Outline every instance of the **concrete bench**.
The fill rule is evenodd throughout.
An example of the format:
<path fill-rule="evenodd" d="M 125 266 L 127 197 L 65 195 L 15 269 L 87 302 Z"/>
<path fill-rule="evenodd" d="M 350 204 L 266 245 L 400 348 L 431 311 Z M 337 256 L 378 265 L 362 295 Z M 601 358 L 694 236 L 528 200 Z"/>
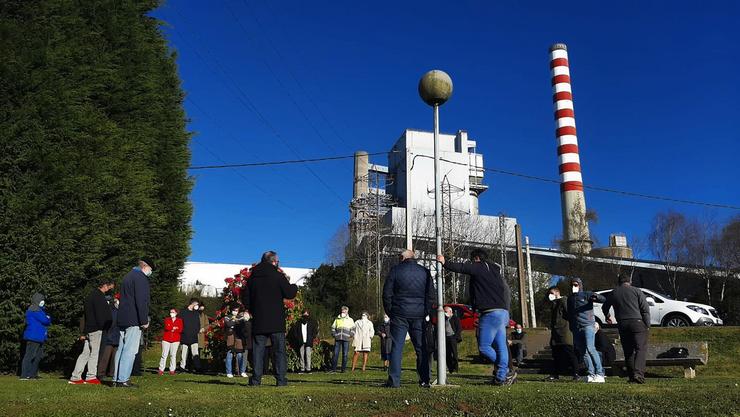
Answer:
<path fill-rule="evenodd" d="M 672 366 L 683 367 L 684 371 L 684 377 L 688 379 L 696 378 L 696 367 L 700 365 L 705 365 L 708 361 L 708 344 L 705 340 L 701 342 L 680 342 L 658 343 L 649 343 L 646 359 L 646 365 L 650 367 L 655 366 Z M 612 369 L 622 374 L 625 363 L 624 354 L 622 350 L 621 344 L 617 343 L 615 347 L 616 349 L 616 359 L 612 365 Z M 675 347 L 681 347 L 686 348 L 688 352 L 688 356 L 684 358 L 659 358 L 658 356 L 665 353 Z"/>

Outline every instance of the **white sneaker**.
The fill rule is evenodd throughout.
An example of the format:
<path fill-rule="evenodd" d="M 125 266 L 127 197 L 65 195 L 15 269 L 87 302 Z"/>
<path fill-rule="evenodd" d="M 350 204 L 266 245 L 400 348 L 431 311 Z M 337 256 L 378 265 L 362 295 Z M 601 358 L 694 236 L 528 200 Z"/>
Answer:
<path fill-rule="evenodd" d="M 594 378 L 593 382 L 598 383 L 606 383 L 605 376 L 600 375 L 596 375 Z"/>
<path fill-rule="evenodd" d="M 226 377 L 229 378 L 233 378 L 233 374 L 227 374 Z"/>
<path fill-rule="evenodd" d="M 595 376 L 591 375 L 589 375 L 583 379 L 581 380 L 587 383 L 591 383 L 595 382 Z"/>
<path fill-rule="evenodd" d="M 242 374 L 241 372 L 241 377 L 247 378 L 248 376 L 249 375 L 245 372 L 243 372 Z"/>

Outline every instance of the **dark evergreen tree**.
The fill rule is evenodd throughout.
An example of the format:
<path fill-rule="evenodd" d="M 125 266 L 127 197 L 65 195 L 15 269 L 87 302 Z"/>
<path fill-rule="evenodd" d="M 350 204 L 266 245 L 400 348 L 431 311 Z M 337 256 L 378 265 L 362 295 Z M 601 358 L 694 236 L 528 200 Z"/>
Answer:
<path fill-rule="evenodd" d="M 24 323 L 23 316 L 34 291 L 46 294 L 48 310 L 54 321 L 46 348 L 47 364 L 59 365 L 70 356 L 84 299 L 98 277 L 109 276 L 120 279 L 141 255 L 152 256 L 158 263 L 158 270 L 151 279 L 153 308 L 152 317 L 157 320 L 171 303 L 182 266 L 189 252 L 191 205 L 188 197 L 193 184 L 186 171 L 190 159 L 182 93 L 174 59 L 160 30 L 161 23 L 147 14 L 159 5 L 157 1 L 38 1 L 6 0 L 0 6 L 0 162 L 0 309 L 0 370 L 9 371 L 16 366 Z"/>

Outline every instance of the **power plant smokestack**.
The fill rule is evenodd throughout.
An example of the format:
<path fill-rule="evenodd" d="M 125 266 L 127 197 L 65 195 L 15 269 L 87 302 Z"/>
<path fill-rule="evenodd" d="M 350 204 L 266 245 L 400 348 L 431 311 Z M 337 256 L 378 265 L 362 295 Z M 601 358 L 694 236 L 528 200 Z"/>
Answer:
<path fill-rule="evenodd" d="M 369 181 L 368 175 L 369 173 L 369 159 L 367 151 L 357 151 L 354 155 L 354 175 L 353 198 L 358 198 L 368 193 Z"/>
<path fill-rule="evenodd" d="M 554 115 L 556 123 L 556 136 L 558 143 L 557 149 L 559 164 L 562 215 L 563 219 L 563 249 L 569 253 L 590 253 L 592 244 L 589 235 L 588 225 L 586 219 L 586 209 L 578 147 L 567 50 L 566 44 L 556 43 L 549 48 L 550 58 L 551 80 L 553 91 Z"/>

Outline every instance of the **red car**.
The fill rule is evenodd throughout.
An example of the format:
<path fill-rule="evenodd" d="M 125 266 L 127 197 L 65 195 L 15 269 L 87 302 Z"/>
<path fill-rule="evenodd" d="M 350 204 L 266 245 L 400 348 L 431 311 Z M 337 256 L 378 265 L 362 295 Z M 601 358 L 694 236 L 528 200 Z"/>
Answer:
<path fill-rule="evenodd" d="M 460 319 L 462 328 L 464 330 L 473 330 L 477 327 L 479 315 L 478 313 L 472 310 L 471 306 L 463 304 L 445 304 L 445 307 L 451 307 L 455 315 Z"/>

